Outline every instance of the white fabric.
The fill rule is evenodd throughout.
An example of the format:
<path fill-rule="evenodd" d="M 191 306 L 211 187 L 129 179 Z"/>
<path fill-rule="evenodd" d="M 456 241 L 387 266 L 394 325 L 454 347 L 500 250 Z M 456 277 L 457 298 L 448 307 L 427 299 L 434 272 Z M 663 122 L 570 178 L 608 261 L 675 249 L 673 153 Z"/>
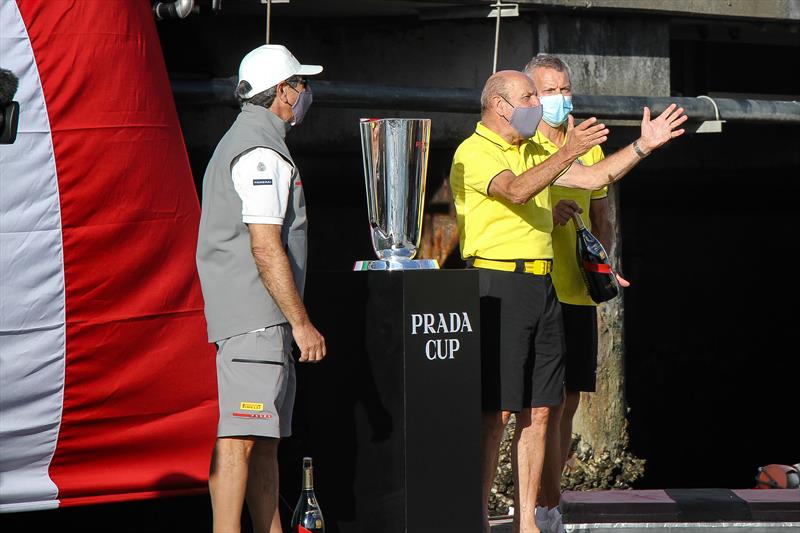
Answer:
<path fill-rule="evenodd" d="M 242 201 L 242 218 L 244 223 L 282 225 L 286 213 L 293 172 L 292 166 L 275 151 L 267 148 L 260 147 L 249 151 L 239 157 L 232 167 L 232 176 L 235 189 Z"/>
<path fill-rule="evenodd" d="M 248 53 L 241 61 L 239 69 L 239 80 L 246 80 L 251 86 L 251 91 L 241 96 L 249 98 L 272 87 L 294 75 L 305 76 L 318 74 L 324 69 L 320 65 L 301 65 L 288 49 L 281 45 L 263 45 Z"/>
<path fill-rule="evenodd" d="M 65 362 L 65 304 L 60 202 L 49 120 L 35 60 L 25 26 L 15 2 L 3 0 L 0 4 L 0 66 L 13 72 L 21 80 L 14 99 L 20 103 L 20 119 L 17 139 L 13 145 L 0 145 L 0 512 L 58 507 L 58 489 L 47 473 L 55 450 L 62 410 Z"/>

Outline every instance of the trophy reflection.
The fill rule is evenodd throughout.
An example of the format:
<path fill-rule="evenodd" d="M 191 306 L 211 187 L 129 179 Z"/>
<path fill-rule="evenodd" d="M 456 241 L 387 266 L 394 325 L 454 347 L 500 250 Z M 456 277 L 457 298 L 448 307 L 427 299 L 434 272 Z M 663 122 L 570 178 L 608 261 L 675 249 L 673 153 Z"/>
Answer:
<path fill-rule="evenodd" d="M 409 119 L 390 118 L 386 119 L 362 119 L 360 124 L 367 203 L 372 245 L 378 260 L 356 261 L 353 270 L 384 270 L 439 269 L 436 259 L 415 259 L 421 236 L 430 132 L 430 119 Z"/>

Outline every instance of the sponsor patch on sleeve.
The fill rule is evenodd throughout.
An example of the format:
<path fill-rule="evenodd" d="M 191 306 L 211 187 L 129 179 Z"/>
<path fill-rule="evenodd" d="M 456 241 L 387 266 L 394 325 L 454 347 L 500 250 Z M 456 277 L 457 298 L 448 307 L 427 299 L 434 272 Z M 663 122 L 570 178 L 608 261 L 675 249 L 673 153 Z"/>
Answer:
<path fill-rule="evenodd" d="M 240 402 L 240 410 L 259 411 L 264 411 L 264 403 L 248 402 Z"/>

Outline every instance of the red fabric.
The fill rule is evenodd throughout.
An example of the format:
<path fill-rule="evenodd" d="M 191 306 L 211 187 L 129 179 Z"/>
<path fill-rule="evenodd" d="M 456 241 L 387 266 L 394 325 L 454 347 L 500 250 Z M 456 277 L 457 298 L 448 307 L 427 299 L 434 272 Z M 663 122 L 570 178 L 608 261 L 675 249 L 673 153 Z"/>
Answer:
<path fill-rule="evenodd" d="M 612 274 L 612 269 L 608 264 L 600 263 L 594 263 L 587 261 L 583 261 L 583 267 L 586 271 L 607 274 Z"/>
<path fill-rule="evenodd" d="M 149 0 L 17 0 L 37 61 L 51 125 L 61 203 L 66 294 L 66 367 L 63 417 L 50 475 L 58 487 L 62 505 L 114 501 L 196 492 L 205 488 L 217 417 L 214 350 L 206 341 L 201 295 L 194 260 L 199 207 Z"/>

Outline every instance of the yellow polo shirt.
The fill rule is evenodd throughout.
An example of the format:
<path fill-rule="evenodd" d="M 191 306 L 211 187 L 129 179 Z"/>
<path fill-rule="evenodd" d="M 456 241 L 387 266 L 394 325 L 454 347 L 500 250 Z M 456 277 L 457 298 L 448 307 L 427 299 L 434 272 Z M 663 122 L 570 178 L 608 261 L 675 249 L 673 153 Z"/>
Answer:
<path fill-rule="evenodd" d="M 487 191 L 491 180 L 505 169 L 519 175 L 545 160 L 548 155 L 540 146 L 529 140 L 517 145 L 510 145 L 498 135 L 479 122 L 476 127 L 475 133 L 460 144 L 455 153 L 450 174 L 450 183 L 454 199 L 460 236 L 460 248 L 462 258 L 474 256 L 490 259 L 553 259 L 551 232 L 553 228 L 550 193 L 549 186 L 523 205 L 517 205 L 500 198 L 490 196 Z"/>
<path fill-rule="evenodd" d="M 575 305 L 596 305 L 589 295 L 577 264 L 576 253 L 576 231 L 574 223 L 570 222 L 563 226 L 555 225 L 552 232 L 552 243 L 554 254 L 553 270 L 551 275 L 559 300 L 564 303 Z M 607 197 L 607 187 L 595 191 L 551 185 L 551 203 L 554 207 L 561 199 L 574 200 L 583 210 L 582 217 L 585 225 L 591 232 L 591 222 L 589 216 L 591 200 L 601 199 Z M 589 167 L 605 158 L 600 146 L 595 146 L 579 158 L 578 162 Z M 538 130 L 532 140 L 542 148 L 548 157 L 555 153 L 559 148 Z"/>

